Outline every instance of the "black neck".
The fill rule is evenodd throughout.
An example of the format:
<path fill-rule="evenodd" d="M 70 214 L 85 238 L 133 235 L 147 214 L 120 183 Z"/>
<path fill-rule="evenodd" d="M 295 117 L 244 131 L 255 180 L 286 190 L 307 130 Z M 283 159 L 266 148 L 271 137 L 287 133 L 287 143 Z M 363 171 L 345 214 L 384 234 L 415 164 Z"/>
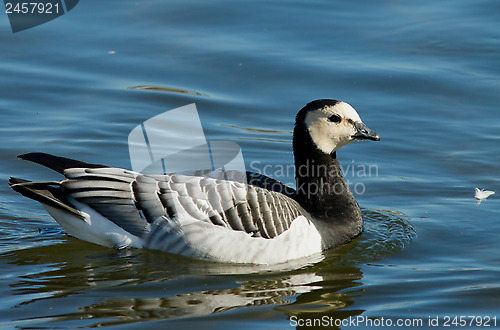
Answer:
<path fill-rule="evenodd" d="M 335 151 L 331 154 L 326 154 L 317 148 L 313 142 L 305 127 L 295 126 L 293 142 L 295 161 L 295 169 L 297 189 L 297 199 L 306 210 L 314 216 L 325 221 L 338 221 L 342 222 L 361 221 L 361 212 L 358 204 L 348 187 L 342 175 L 340 166 Z"/>

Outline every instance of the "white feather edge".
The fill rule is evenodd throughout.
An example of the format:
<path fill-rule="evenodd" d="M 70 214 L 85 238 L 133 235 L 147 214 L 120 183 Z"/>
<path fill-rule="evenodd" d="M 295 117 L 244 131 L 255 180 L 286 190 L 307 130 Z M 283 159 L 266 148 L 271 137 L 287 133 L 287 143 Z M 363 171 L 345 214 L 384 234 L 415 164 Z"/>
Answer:
<path fill-rule="evenodd" d="M 475 198 L 478 200 L 483 200 L 494 194 L 496 193 L 494 191 L 490 191 L 482 189 L 480 189 L 476 187 L 475 190 Z"/>

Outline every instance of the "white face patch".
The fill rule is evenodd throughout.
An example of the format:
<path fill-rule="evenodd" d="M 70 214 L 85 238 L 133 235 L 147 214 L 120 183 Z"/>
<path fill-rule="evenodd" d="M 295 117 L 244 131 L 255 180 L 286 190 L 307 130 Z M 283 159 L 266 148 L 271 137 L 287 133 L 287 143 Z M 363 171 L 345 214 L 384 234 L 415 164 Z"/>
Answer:
<path fill-rule="evenodd" d="M 358 114 L 354 108 L 345 102 L 340 102 L 333 106 L 326 106 L 320 109 L 309 111 L 306 115 L 305 120 L 305 124 L 313 141 L 319 149 L 325 153 L 329 154 L 348 144 L 353 141 L 352 137 L 357 131 L 353 124 L 355 122 L 362 122 Z M 337 115 L 342 119 L 338 123 L 330 121 L 329 118 L 333 115 Z"/>

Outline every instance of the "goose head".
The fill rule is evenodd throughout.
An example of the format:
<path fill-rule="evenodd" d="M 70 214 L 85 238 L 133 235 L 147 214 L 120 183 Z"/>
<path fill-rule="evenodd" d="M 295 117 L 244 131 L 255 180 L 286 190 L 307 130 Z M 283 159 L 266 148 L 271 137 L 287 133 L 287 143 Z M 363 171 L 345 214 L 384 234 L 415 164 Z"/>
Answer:
<path fill-rule="evenodd" d="M 367 127 L 361 120 L 357 112 L 352 106 L 345 102 L 327 99 L 311 101 L 303 108 L 297 114 L 295 130 L 305 130 L 311 138 L 313 144 L 322 152 L 326 154 L 331 154 L 347 144 L 357 140 L 369 140 L 380 141 L 379 135 Z"/>

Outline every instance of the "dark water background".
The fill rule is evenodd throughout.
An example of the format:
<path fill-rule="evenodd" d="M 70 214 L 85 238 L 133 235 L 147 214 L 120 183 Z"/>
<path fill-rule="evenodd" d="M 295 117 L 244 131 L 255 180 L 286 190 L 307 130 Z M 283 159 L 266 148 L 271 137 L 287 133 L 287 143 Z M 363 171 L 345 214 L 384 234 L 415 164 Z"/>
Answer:
<path fill-rule="evenodd" d="M 12 34 L 6 14 L 0 16 L 0 326 L 33 328 L 113 326 L 163 328 L 167 327 L 290 329 L 290 319 L 346 318 L 353 317 L 424 319 L 439 317 L 442 327 L 447 317 L 470 316 L 500 317 L 500 218 L 498 194 L 477 205 L 473 197 L 475 186 L 499 192 L 500 134 L 500 2 L 492 0 L 421 1 L 412 3 L 397 1 L 287 1 L 130 1 L 110 2 L 85 0 L 59 19 L 26 31 Z M 348 245 L 329 252 L 322 263 L 279 269 L 271 267 L 242 267 L 189 260 L 156 252 L 135 250 L 119 252 L 69 238 L 40 206 L 14 192 L 6 186 L 9 175 L 31 179 L 57 179 L 57 174 L 15 158 L 25 152 L 42 151 L 87 161 L 129 168 L 127 134 L 142 121 L 174 108 L 195 102 L 208 139 L 237 141 L 248 164 L 272 165 L 273 170 L 292 163 L 291 133 L 295 112 L 311 99 L 334 98 L 349 102 L 357 109 L 365 123 L 381 135 L 381 142 L 354 143 L 338 152 L 344 168 L 376 167 L 370 175 L 351 172 L 346 178 L 366 189 L 356 196 L 367 220 L 365 233 Z M 289 182 L 294 175 L 279 178 Z"/>

